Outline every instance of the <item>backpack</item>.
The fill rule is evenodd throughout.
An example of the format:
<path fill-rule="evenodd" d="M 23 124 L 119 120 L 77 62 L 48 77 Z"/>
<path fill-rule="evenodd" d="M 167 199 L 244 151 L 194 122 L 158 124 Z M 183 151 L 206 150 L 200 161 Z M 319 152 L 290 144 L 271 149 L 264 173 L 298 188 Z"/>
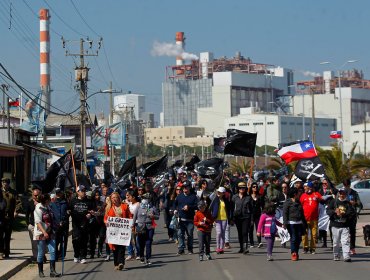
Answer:
<path fill-rule="evenodd" d="M 275 235 L 277 231 L 276 219 L 274 216 L 271 220 L 271 224 L 270 231 L 271 235 Z"/>

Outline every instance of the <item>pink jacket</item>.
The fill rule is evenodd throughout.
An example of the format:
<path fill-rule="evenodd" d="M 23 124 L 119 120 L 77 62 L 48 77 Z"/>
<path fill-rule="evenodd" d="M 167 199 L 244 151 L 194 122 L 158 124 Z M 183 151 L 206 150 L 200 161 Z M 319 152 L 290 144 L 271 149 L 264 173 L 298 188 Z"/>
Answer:
<path fill-rule="evenodd" d="M 271 225 L 273 220 L 275 221 L 276 225 L 281 226 L 282 224 L 278 221 L 276 220 L 275 215 L 268 215 L 265 213 L 263 213 L 260 218 L 257 230 L 257 233 L 260 233 L 262 236 L 267 237 L 271 237 Z M 275 232 L 275 236 L 277 233 L 278 232 Z"/>

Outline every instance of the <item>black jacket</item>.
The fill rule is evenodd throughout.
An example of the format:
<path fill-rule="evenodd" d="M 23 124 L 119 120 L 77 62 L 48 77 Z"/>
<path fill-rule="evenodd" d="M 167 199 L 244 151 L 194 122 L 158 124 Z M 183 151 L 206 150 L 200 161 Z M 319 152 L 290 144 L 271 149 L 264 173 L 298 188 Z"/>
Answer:
<path fill-rule="evenodd" d="M 356 218 L 355 211 L 354 207 L 350 204 L 350 202 L 346 200 L 342 201 L 338 199 L 333 199 L 328 206 L 326 211 L 330 219 L 330 226 L 340 228 L 350 227 L 351 219 L 355 219 Z M 343 212 L 344 213 L 341 217 L 336 214 L 336 208 L 340 208 Z"/>
<path fill-rule="evenodd" d="M 217 218 L 220 205 L 220 198 L 216 195 L 214 199 L 212 201 L 210 205 L 211 214 L 214 219 L 216 219 Z M 231 221 L 232 214 L 230 202 L 228 199 L 224 198 L 223 200 L 225 204 L 225 209 L 227 217 L 227 220 Z"/>
<path fill-rule="evenodd" d="M 242 198 L 239 197 L 239 194 L 235 194 L 232 198 L 233 208 L 233 218 L 236 219 L 251 219 L 253 212 L 253 208 L 251 196 L 247 195 Z"/>
<path fill-rule="evenodd" d="M 290 220 L 291 221 L 297 222 L 302 221 L 303 224 L 306 224 L 306 221 L 304 217 L 303 208 L 300 202 L 298 201 L 294 201 L 294 202 L 289 198 L 284 202 L 283 209 L 283 219 L 284 225 L 288 225 Z"/>

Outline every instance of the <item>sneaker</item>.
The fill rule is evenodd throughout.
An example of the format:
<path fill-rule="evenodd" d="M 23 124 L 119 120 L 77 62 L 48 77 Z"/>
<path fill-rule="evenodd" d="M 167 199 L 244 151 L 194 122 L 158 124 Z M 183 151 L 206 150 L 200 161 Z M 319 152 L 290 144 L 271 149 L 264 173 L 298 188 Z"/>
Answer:
<path fill-rule="evenodd" d="M 80 262 L 79 258 L 74 258 L 74 263 L 79 263 Z"/>
<path fill-rule="evenodd" d="M 175 240 L 173 238 L 169 238 L 168 240 L 169 242 L 173 242 Z"/>
<path fill-rule="evenodd" d="M 306 254 L 308 253 L 308 248 L 304 248 L 303 253 Z"/>
<path fill-rule="evenodd" d="M 243 253 L 244 251 L 244 249 L 240 248 L 242 249 L 239 249 L 238 253 Z"/>
<path fill-rule="evenodd" d="M 134 260 L 134 257 L 130 255 L 126 257 L 125 260 L 128 261 Z"/>
<path fill-rule="evenodd" d="M 141 264 L 145 264 L 145 262 L 144 258 L 140 258 L 140 262 Z"/>
<path fill-rule="evenodd" d="M 80 263 L 82 264 L 86 264 L 87 263 L 86 259 L 81 259 Z"/>
<path fill-rule="evenodd" d="M 203 261 L 203 255 L 199 255 L 199 261 Z"/>
<path fill-rule="evenodd" d="M 297 253 L 293 252 L 291 255 L 291 260 L 293 261 L 297 261 L 298 260 Z"/>
<path fill-rule="evenodd" d="M 105 259 L 105 261 L 110 261 L 110 255 L 107 255 Z"/>
<path fill-rule="evenodd" d="M 193 250 L 188 250 L 188 255 L 192 255 L 193 254 Z"/>
<path fill-rule="evenodd" d="M 176 239 L 175 242 L 177 244 L 180 242 Z"/>
<path fill-rule="evenodd" d="M 225 243 L 224 249 L 225 248 L 226 249 L 230 249 L 231 247 L 229 243 Z"/>
<path fill-rule="evenodd" d="M 351 258 L 346 258 L 348 259 L 344 259 L 344 262 L 351 262 Z"/>
<path fill-rule="evenodd" d="M 148 258 L 146 261 L 146 265 L 151 265 L 152 264 L 150 260 Z"/>
<path fill-rule="evenodd" d="M 258 244 L 258 248 L 260 248 L 264 245 L 261 243 L 260 243 Z"/>
<path fill-rule="evenodd" d="M 311 249 L 310 252 L 312 254 L 316 254 L 315 249 Z"/>
<path fill-rule="evenodd" d="M 212 260 L 212 258 L 210 254 L 206 255 L 207 260 Z"/>
<path fill-rule="evenodd" d="M 136 260 L 140 260 L 141 259 L 139 255 L 138 257 L 137 255 Z"/>
<path fill-rule="evenodd" d="M 251 243 L 250 248 L 254 248 L 254 244 L 252 244 Z"/>
<path fill-rule="evenodd" d="M 355 249 L 351 249 L 350 251 L 350 255 L 356 255 L 356 253 Z"/>
<path fill-rule="evenodd" d="M 180 255 L 184 255 L 185 252 L 183 250 L 179 250 L 177 254 L 179 256 Z"/>
<path fill-rule="evenodd" d="M 335 255 L 333 260 L 336 261 L 340 261 L 340 257 L 336 255 Z"/>
<path fill-rule="evenodd" d="M 121 262 L 118 266 L 118 270 L 123 270 L 124 266 L 123 262 L 122 264 Z"/>
<path fill-rule="evenodd" d="M 218 249 L 217 247 L 216 252 L 218 254 L 220 254 L 221 249 Z"/>
<path fill-rule="evenodd" d="M 273 261 L 274 260 L 271 255 L 268 255 L 267 257 L 267 261 Z"/>

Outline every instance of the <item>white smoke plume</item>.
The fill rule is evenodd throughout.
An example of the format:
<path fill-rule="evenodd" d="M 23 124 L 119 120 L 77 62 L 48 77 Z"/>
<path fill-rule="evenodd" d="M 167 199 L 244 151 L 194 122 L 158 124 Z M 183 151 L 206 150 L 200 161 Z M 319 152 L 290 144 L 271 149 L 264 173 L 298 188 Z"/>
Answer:
<path fill-rule="evenodd" d="M 151 51 L 151 55 L 154 56 L 169 56 L 173 57 L 180 56 L 185 60 L 197 60 L 200 58 L 194 54 L 188 53 L 183 50 L 180 46 L 173 43 L 169 43 L 163 42 L 163 43 L 156 41 L 153 43 L 153 47 Z"/>
<path fill-rule="evenodd" d="M 300 71 L 304 76 L 309 77 L 316 77 L 320 76 L 320 73 L 310 71 L 302 70 Z"/>

